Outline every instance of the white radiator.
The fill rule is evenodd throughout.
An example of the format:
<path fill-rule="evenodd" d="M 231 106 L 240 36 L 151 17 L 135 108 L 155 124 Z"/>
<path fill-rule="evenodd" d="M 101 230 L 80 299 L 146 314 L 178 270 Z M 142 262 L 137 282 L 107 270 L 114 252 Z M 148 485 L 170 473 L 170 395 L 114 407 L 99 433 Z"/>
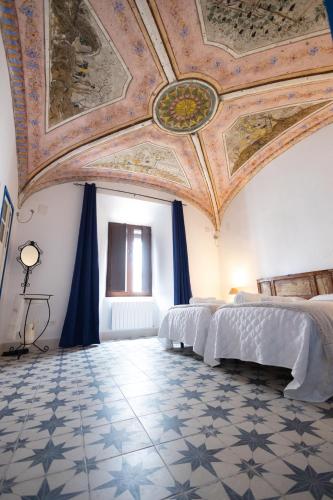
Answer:
<path fill-rule="evenodd" d="M 112 330 L 126 330 L 146 328 L 154 328 L 155 302 L 137 302 L 125 301 L 123 302 L 113 302 L 111 306 L 111 320 Z"/>

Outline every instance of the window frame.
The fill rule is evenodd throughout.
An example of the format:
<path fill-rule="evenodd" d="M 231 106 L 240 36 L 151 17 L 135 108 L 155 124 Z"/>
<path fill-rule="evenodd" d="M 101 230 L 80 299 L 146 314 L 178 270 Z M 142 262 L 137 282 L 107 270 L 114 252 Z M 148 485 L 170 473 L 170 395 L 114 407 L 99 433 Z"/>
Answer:
<path fill-rule="evenodd" d="M 105 297 L 152 297 L 152 280 L 151 235 L 151 226 L 124 224 L 126 227 L 126 256 L 125 275 L 126 291 L 112 291 L 111 286 L 111 270 L 109 274 L 109 256 L 110 258 L 109 247 L 107 254 L 107 267 L 106 288 Z M 144 229 L 148 229 L 149 247 L 149 264 L 148 275 L 149 290 L 141 292 L 134 292 L 132 289 L 132 282 L 133 270 L 132 259 L 134 236 L 134 232 L 137 228 L 142 231 L 141 240 L 143 240 Z M 110 237 L 108 232 L 108 247 L 110 244 Z M 112 222 L 108 223 L 112 225 Z"/>

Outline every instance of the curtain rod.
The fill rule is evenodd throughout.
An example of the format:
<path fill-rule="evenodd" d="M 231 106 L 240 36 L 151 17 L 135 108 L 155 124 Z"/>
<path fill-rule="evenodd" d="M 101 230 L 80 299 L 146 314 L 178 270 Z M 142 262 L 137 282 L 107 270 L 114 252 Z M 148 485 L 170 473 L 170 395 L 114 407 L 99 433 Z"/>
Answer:
<path fill-rule="evenodd" d="M 134 197 L 140 197 L 161 201 L 168 203 L 173 203 L 171 202 L 173 201 L 160 198 L 142 194 L 129 192 L 127 191 L 119 190 L 105 187 L 97 186 L 96 185 L 96 189 L 110 191 L 130 195 Z M 85 185 L 86 184 L 78 183 L 74 183 L 75 187 L 76 186 L 84 187 Z M 187 206 L 187 205 L 183 203 L 183 206 Z"/>

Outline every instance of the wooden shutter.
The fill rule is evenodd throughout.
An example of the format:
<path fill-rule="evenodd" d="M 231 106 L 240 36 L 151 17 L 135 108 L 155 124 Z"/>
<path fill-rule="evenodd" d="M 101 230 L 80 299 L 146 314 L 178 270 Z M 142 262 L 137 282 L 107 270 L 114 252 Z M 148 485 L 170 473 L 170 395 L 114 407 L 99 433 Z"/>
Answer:
<path fill-rule="evenodd" d="M 108 223 L 108 249 L 107 268 L 106 291 L 106 296 L 111 296 L 113 292 L 126 292 L 126 224 L 114 223 Z"/>
<path fill-rule="evenodd" d="M 143 293 L 147 295 L 151 295 L 152 291 L 152 277 L 151 254 L 151 228 L 149 227 L 142 226 L 142 250 L 143 248 L 142 257 L 143 260 L 142 265 L 142 277 Z"/>

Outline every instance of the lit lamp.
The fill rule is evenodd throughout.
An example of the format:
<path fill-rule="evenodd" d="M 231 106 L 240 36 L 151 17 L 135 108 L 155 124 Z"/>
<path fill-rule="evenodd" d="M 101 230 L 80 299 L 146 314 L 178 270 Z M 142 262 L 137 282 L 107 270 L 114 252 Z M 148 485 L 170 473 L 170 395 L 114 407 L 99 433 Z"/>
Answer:
<path fill-rule="evenodd" d="M 239 292 L 238 288 L 232 287 L 229 292 L 229 295 L 235 295 Z"/>

